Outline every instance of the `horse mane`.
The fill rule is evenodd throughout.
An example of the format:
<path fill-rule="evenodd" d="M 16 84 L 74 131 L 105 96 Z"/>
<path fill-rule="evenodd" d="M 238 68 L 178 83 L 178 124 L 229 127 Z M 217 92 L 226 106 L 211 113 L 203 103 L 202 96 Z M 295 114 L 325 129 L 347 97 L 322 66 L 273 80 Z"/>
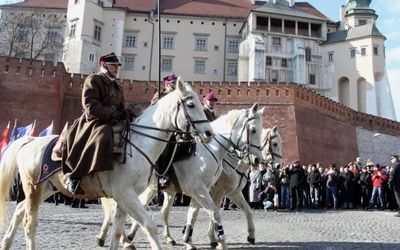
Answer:
<path fill-rule="evenodd" d="M 226 116 L 226 124 L 230 126 L 228 127 L 233 127 L 238 118 L 246 111 L 245 109 L 242 109 L 238 110 L 231 110 L 226 114 L 222 116 Z"/>

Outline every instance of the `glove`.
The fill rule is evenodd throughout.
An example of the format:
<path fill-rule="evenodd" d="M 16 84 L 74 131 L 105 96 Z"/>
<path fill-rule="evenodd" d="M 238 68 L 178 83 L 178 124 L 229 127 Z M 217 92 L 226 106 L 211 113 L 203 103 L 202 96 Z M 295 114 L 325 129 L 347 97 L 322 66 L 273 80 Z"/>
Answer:
<path fill-rule="evenodd" d="M 133 110 L 132 110 L 128 108 L 125 110 L 125 111 L 127 115 L 128 113 L 130 120 L 131 123 L 134 119 L 135 118 L 137 117 Z"/>
<path fill-rule="evenodd" d="M 125 118 L 125 114 L 123 112 L 119 111 L 114 111 L 111 115 L 109 121 L 110 119 L 111 123 L 115 123 L 115 122 L 123 120 Z"/>

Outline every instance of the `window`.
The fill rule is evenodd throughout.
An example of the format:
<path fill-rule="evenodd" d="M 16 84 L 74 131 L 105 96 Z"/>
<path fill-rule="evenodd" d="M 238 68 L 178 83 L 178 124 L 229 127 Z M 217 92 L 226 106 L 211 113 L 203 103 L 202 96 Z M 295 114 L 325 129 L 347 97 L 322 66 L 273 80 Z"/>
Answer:
<path fill-rule="evenodd" d="M 101 29 L 102 29 L 100 25 L 99 24 L 95 24 L 94 31 L 93 39 L 94 38 L 96 40 L 100 41 L 101 39 Z"/>
<path fill-rule="evenodd" d="M 352 49 L 350 50 L 351 58 L 355 58 L 356 54 L 356 50 L 354 49 Z"/>
<path fill-rule="evenodd" d="M 227 74 L 229 75 L 233 75 L 236 76 L 237 74 L 238 67 L 238 63 L 236 62 L 228 62 L 228 70 Z"/>
<path fill-rule="evenodd" d="M 72 23 L 71 26 L 70 33 L 70 37 L 75 37 L 76 31 L 76 26 L 77 24 L 76 23 Z"/>
<path fill-rule="evenodd" d="M 49 54 L 45 54 L 44 59 L 46 61 L 50 62 L 54 62 L 55 60 L 55 54 L 51 53 L 47 53 Z"/>
<path fill-rule="evenodd" d="M 367 24 L 367 20 L 365 19 L 359 19 L 358 22 L 359 22 L 359 26 L 366 25 Z"/>
<path fill-rule="evenodd" d="M 163 39 L 163 49 L 174 49 L 174 37 L 170 36 L 164 36 Z"/>
<path fill-rule="evenodd" d="M 162 66 L 161 64 L 162 70 L 163 71 L 172 71 L 172 59 L 170 58 L 163 58 L 162 61 Z"/>
<path fill-rule="evenodd" d="M 201 73 L 205 73 L 205 60 L 195 60 L 195 63 L 194 72 L 198 74 Z"/>
<path fill-rule="evenodd" d="M 214 46 L 214 51 L 219 51 L 219 46 L 217 45 Z"/>
<path fill-rule="evenodd" d="M 281 38 L 279 37 L 273 37 L 273 39 L 272 44 L 278 46 L 282 45 L 281 44 Z"/>
<path fill-rule="evenodd" d="M 79 1 L 78 0 L 74 0 L 74 2 L 76 5 Z"/>
<path fill-rule="evenodd" d="M 238 53 L 239 51 L 239 41 L 237 40 L 229 40 L 228 45 L 228 52 Z"/>
<path fill-rule="evenodd" d="M 104 4 L 104 2 L 100 0 L 98 0 L 97 4 L 100 6 L 103 6 Z"/>
<path fill-rule="evenodd" d="M 126 35 L 125 42 L 125 47 L 136 47 L 136 35 L 131 34 L 127 34 L 129 35 Z"/>
<path fill-rule="evenodd" d="M 207 49 L 207 39 L 205 38 L 196 38 L 195 43 L 195 50 L 200 51 L 206 51 Z"/>
<path fill-rule="evenodd" d="M 378 47 L 374 47 L 373 49 L 374 55 L 378 55 Z"/>
<path fill-rule="evenodd" d="M 135 59 L 136 58 L 132 57 L 127 56 L 125 57 L 124 58 L 124 65 L 123 65 L 125 70 L 132 70 L 134 69 Z"/>
<path fill-rule="evenodd" d="M 268 66 L 272 66 L 272 57 L 266 57 L 266 65 Z"/>
<path fill-rule="evenodd" d="M 305 50 L 305 53 L 306 61 L 309 61 L 310 63 L 311 59 L 311 48 L 307 47 Z"/>
<path fill-rule="evenodd" d="M 333 53 L 329 53 L 328 56 L 328 60 L 329 62 L 333 62 L 334 60 L 334 54 Z"/>
<path fill-rule="evenodd" d="M 54 30 L 50 30 L 47 35 L 46 38 L 46 43 L 56 43 L 57 41 L 58 36 L 58 32 Z"/>
<path fill-rule="evenodd" d="M 315 74 L 309 74 L 309 84 L 311 85 L 315 85 L 316 83 L 315 78 Z"/>
<path fill-rule="evenodd" d="M 366 56 L 366 48 L 361 48 L 361 54 L 362 56 Z"/>
<path fill-rule="evenodd" d="M 281 66 L 283 67 L 287 67 L 287 59 L 286 58 L 282 58 L 281 62 Z"/>
<path fill-rule="evenodd" d="M 29 33 L 28 29 L 24 28 L 20 28 L 18 35 L 18 41 L 21 42 L 27 42 L 29 39 Z"/>
<path fill-rule="evenodd" d="M 89 56 L 89 62 L 94 62 L 95 56 L 93 53 L 90 53 Z"/>

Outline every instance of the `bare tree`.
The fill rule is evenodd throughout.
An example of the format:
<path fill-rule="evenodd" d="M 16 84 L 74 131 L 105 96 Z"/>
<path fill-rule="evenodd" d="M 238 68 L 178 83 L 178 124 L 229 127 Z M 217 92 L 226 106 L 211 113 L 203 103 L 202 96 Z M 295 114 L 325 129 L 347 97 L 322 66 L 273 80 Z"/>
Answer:
<path fill-rule="evenodd" d="M 3 10 L 2 22 L 7 23 L 1 31 L 0 35 L 2 38 L 2 45 L 0 51 L 3 55 L 11 56 L 28 59 L 32 61 L 39 59 L 53 61 L 62 55 L 63 39 L 64 26 L 66 21 L 64 17 L 66 13 L 58 13 L 52 12 L 43 8 L 37 8 L 33 9 L 20 11 Z"/>

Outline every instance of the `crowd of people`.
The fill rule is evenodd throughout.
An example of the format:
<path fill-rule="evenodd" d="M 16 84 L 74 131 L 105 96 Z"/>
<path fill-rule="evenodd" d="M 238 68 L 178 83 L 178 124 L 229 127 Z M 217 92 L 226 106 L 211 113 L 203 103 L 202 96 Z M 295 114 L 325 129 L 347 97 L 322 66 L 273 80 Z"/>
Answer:
<path fill-rule="evenodd" d="M 259 168 L 253 166 L 249 170 L 249 182 L 248 189 L 244 191 L 250 205 L 253 208 L 300 210 L 303 208 L 311 208 L 330 209 L 334 210 L 341 209 L 361 209 L 370 210 L 374 209 L 383 210 L 387 209 L 391 211 L 398 210 L 400 198 L 395 196 L 399 194 L 400 177 L 397 173 L 400 165 L 397 155 L 392 155 L 391 158 L 392 165 L 384 167 L 369 160 L 364 164 L 361 163 L 359 158 L 354 162 L 339 167 L 334 164 L 329 164 L 329 166 L 323 166 L 319 163 L 306 165 L 301 165 L 298 160 L 295 161 L 282 167 L 278 166 L 274 169 L 261 164 Z M 400 217 L 400 212 L 395 215 Z"/>

